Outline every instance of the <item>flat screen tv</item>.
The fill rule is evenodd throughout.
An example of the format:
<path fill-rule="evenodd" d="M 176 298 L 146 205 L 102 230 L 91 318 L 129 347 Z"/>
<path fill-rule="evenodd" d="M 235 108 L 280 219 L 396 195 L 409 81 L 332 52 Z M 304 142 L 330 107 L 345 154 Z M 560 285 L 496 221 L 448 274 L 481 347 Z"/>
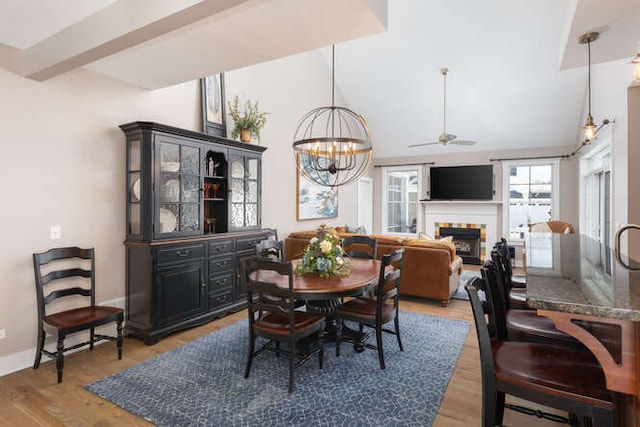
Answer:
<path fill-rule="evenodd" d="M 472 166 L 464 166 L 430 167 L 430 200 L 492 200 L 493 196 L 493 165 L 476 165 Z"/>

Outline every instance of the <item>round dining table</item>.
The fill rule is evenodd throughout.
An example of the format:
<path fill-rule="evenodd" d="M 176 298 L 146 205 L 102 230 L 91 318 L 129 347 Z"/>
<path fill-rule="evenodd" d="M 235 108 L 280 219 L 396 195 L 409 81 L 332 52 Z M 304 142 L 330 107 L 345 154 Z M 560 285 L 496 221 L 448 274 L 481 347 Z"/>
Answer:
<path fill-rule="evenodd" d="M 350 258 L 348 266 L 351 272 L 345 276 L 332 276 L 324 278 L 314 273 L 293 276 L 293 290 L 299 299 L 308 301 L 329 300 L 350 296 L 360 295 L 370 286 L 376 283 L 379 277 L 381 261 L 368 259 Z M 259 270 L 253 273 L 257 280 L 274 283 L 284 287 L 288 287 L 288 277 L 280 275 L 276 272 L 265 270 Z M 293 265 L 300 261 L 292 260 Z"/>

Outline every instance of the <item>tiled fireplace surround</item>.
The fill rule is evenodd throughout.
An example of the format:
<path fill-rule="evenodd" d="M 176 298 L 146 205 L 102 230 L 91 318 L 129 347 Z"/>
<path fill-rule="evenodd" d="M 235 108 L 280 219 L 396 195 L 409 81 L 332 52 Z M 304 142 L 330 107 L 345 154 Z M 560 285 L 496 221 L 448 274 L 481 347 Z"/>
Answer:
<path fill-rule="evenodd" d="M 423 204 L 425 216 L 426 233 L 437 238 L 440 237 L 440 227 L 451 228 L 480 229 L 480 262 L 484 261 L 497 239 L 498 233 L 499 216 L 501 207 L 501 202 L 491 201 L 425 201 Z"/>

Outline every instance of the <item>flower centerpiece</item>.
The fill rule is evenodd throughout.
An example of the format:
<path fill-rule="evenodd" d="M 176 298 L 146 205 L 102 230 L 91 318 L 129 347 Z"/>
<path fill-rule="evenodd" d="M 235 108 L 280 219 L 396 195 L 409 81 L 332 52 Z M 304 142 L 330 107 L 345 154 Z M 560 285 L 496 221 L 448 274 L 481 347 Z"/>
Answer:
<path fill-rule="evenodd" d="M 301 262 L 296 267 L 295 274 L 316 273 L 322 277 L 337 276 L 345 276 L 351 273 L 343 256 L 344 251 L 341 245 L 341 239 L 337 236 L 327 231 L 323 223 L 318 229 L 317 235 L 310 240 L 308 246 L 305 248 Z"/>

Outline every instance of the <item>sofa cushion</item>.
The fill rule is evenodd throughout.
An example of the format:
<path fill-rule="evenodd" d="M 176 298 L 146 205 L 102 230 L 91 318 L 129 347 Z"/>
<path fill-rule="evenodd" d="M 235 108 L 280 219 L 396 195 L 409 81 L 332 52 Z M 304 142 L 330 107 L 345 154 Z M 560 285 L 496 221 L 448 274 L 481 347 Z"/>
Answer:
<path fill-rule="evenodd" d="M 381 235 L 369 235 L 369 237 L 376 239 L 378 244 L 393 245 L 402 245 L 404 238 L 399 236 Z"/>
<path fill-rule="evenodd" d="M 403 242 L 403 246 L 417 247 L 421 247 L 446 250 L 450 253 L 450 257 L 452 260 L 455 258 L 456 252 L 454 244 L 450 242 L 439 240 L 430 240 L 411 238 L 406 238 Z"/>

